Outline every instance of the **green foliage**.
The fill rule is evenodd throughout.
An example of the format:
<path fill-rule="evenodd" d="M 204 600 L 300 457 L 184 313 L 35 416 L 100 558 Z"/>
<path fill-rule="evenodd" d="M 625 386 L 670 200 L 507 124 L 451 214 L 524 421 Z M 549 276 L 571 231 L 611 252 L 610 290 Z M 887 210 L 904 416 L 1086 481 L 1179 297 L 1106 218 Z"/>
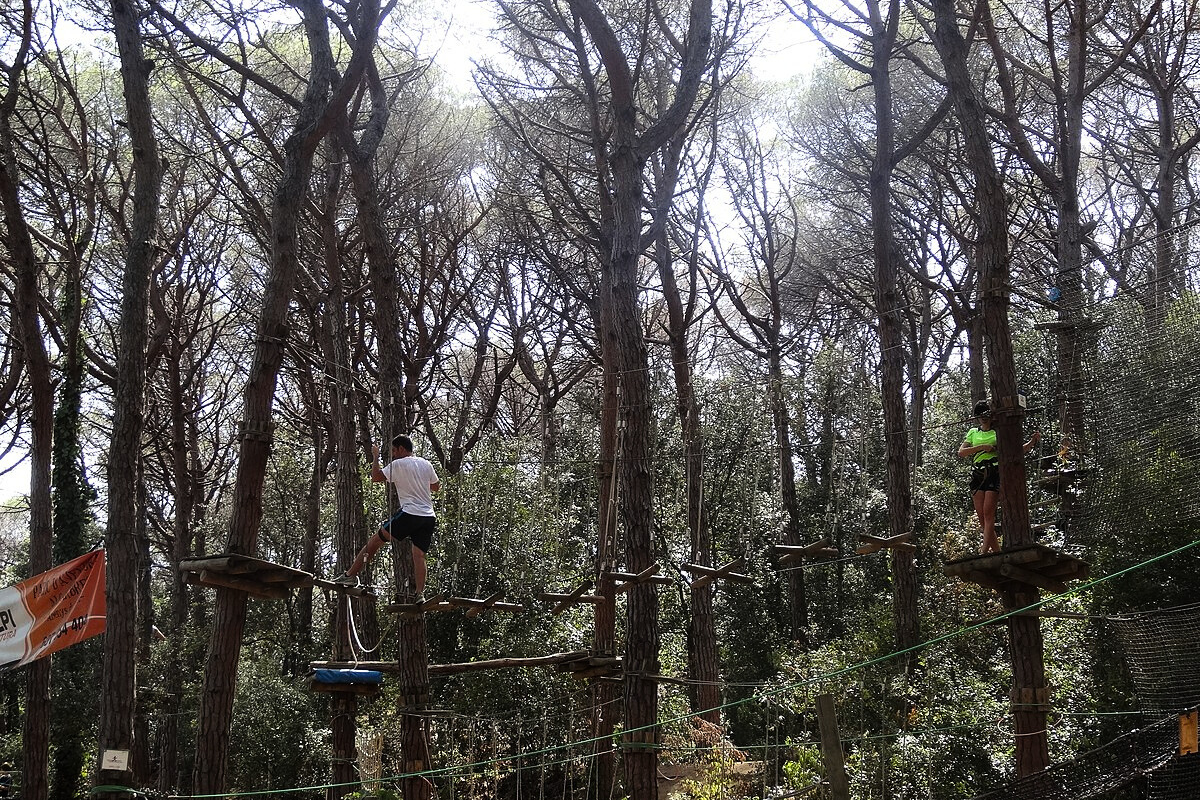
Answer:
<path fill-rule="evenodd" d="M 330 748 L 323 705 L 301 689 L 296 683 L 271 671 L 270 665 L 256 659 L 243 659 L 237 679 L 237 693 L 230 735 L 229 762 L 229 786 L 240 789 L 282 788 L 323 783 L 327 773 Z"/>
<path fill-rule="evenodd" d="M 789 759 L 784 763 L 783 768 L 789 790 L 796 791 L 804 790 L 821 780 L 824 774 L 824 763 L 821 757 L 819 747 L 812 744 L 796 744 L 789 741 L 787 745 L 791 755 Z"/>

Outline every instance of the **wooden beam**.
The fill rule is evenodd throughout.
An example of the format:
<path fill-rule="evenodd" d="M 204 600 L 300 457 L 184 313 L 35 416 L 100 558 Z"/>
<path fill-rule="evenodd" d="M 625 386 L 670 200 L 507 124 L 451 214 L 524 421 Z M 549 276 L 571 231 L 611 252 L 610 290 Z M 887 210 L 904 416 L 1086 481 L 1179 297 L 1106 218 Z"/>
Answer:
<path fill-rule="evenodd" d="M 586 580 L 569 593 L 564 595 L 549 593 L 543 593 L 539 595 L 539 599 L 557 601 L 557 605 L 551 610 L 552 616 L 556 616 L 576 604 L 582 602 L 598 603 L 603 601 L 603 597 L 599 595 L 589 595 L 585 593 L 594 586 L 592 581 Z"/>
<path fill-rule="evenodd" d="M 429 675 L 438 676 L 483 671 L 560 665 L 566 663 L 587 659 L 587 651 L 577 651 L 578 652 L 560 653 L 535 657 L 508 657 L 470 662 L 436 665 L 429 665 Z"/>
<path fill-rule="evenodd" d="M 189 572 L 199 572 L 206 569 L 223 572 L 228 570 L 233 557 L 227 556 L 223 556 L 195 559 L 187 559 L 181 560 L 178 567 L 180 571 Z"/>
<path fill-rule="evenodd" d="M 580 670 L 571 670 L 570 674 L 572 678 L 579 680 L 612 676 L 616 672 L 620 671 L 620 666 L 598 666 Z"/>
<path fill-rule="evenodd" d="M 823 694 L 816 697 L 816 707 L 818 718 L 822 756 L 825 763 L 826 778 L 829 782 L 830 795 L 833 800 L 850 800 L 849 786 L 836 716 L 836 710 L 833 695 Z"/>
<path fill-rule="evenodd" d="M 967 581 L 978 584 L 987 588 L 1000 589 L 1004 583 L 991 574 L 975 571 L 958 576 Z"/>
<path fill-rule="evenodd" d="M 310 663 L 310 669 L 356 669 L 369 670 L 387 673 L 396 673 L 400 672 L 398 662 L 392 661 L 314 661 Z"/>
<path fill-rule="evenodd" d="M 447 602 L 454 608 L 468 608 L 467 616 L 472 617 L 485 610 L 489 609 L 518 612 L 524 610 L 524 606 L 520 604 L 500 602 L 500 598 L 504 597 L 504 592 L 497 592 L 486 598 L 482 599 L 463 597 L 451 597 Z"/>
<path fill-rule="evenodd" d="M 816 541 L 802 546 L 779 544 L 773 545 L 773 551 L 777 557 L 802 556 L 811 556 L 825 549 L 832 547 L 832 540 L 828 537 L 824 537 Z"/>
<path fill-rule="evenodd" d="M 381 607 L 385 610 L 409 616 L 427 612 L 446 611 L 455 609 L 449 602 L 445 602 L 443 596 L 438 594 L 422 603 L 398 603 L 386 604 Z"/>
<path fill-rule="evenodd" d="M 619 571 L 612 571 L 608 573 L 613 579 L 623 581 L 640 581 L 657 574 L 661 568 L 659 564 L 656 563 L 638 573 L 631 573 Z"/>
<path fill-rule="evenodd" d="M 1062 582 L 1021 566 L 1009 563 L 1001 566 L 1000 573 L 1004 576 L 1020 582 L 1058 593 L 1065 591 L 1065 586 Z"/>
<path fill-rule="evenodd" d="M 684 564 L 681 568 L 685 571 L 693 573 L 698 573 L 703 576 L 721 577 L 727 575 L 735 570 L 743 569 L 745 566 L 744 558 L 740 557 L 719 567 L 713 567 L 705 565 L 690 563 Z"/>
<path fill-rule="evenodd" d="M 331 590 L 358 597 L 363 597 L 373 593 L 367 587 L 359 585 L 351 585 L 314 577 L 311 583 L 323 589 Z"/>
<path fill-rule="evenodd" d="M 269 586 L 244 578 L 205 570 L 200 572 L 193 582 L 208 586 L 222 587 L 238 591 L 246 592 L 250 596 L 262 599 L 282 599 L 288 595 L 288 589 L 281 587 Z"/>
<path fill-rule="evenodd" d="M 870 554 L 882 549 L 893 549 L 914 552 L 917 546 L 910 541 L 915 536 L 911 531 L 894 536 L 888 537 L 879 537 L 868 534 L 859 534 L 862 543 L 856 550 L 856 554 Z"/>
<path fill-rule="evenodd" d="M 448 675 L 482 671 L 529 667 L 552 666 L 578 661 L 587 667 L 589 651 L 572 651 L 533 657 L 509 657 L 468 662 L 434 665 L 428 667 L 430 675 Z M 315 661 L 310 663 L 311 669 L 366 669 L 389 673 L 399 673 L 398 662 L 367 661 L 353 662 L 330 661 Z"/>
<path fill-rule="evenodd" d="M 701 575 L 691 583 L 691 589 L 701 589 L 718 580 L 726 580 L 743 583 L 753 583 L 753 577 L 733 571 L 744 568 L 745 564 L 744 558 L 740 557 L 718 568 L 697 564 L 686 564 L 682 566 L 682 570 Z"/>
<path fill-rule="evenodd" d="M 622 593 L 637 585 L 644 583 L 651 583 L 661 585 L 666 585 L 674 582 L 671 578 L 657 575 L 661 567 L 656 563 L 636 574 L 632 573 L 613 571 L 608 573 L 614 580 L 625 581 L 614 586 L 615 593 Z"/>

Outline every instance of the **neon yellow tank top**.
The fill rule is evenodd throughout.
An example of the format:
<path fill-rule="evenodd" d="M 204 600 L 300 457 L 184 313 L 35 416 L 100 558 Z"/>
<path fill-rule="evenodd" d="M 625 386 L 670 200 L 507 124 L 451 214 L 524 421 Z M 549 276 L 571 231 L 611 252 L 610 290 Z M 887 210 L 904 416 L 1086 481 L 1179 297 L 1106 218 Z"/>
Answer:
<path fill-rule="evenodd" d="M 967 432 L 966 439 L 968 445 L 973 447 L 983 445 L 990 445 L 995 446 L 997 440 L 995 428 L 986 431 L 976 428 L 972 428 Z M 973 457 L 973 463 L 979 464 L 997 460 L 997 454 L 993 451 L 988 451 L 976 453 Z"/>

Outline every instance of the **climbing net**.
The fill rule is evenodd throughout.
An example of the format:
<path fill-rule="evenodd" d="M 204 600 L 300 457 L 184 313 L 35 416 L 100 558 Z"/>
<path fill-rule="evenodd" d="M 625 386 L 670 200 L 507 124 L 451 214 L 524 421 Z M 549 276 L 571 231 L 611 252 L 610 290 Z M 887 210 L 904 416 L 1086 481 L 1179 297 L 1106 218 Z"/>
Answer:
<path fill-rule="evenodd" d="M 1106 619 L 1104 627 L 1120 641 L 1146 721 L 1142 726 L 1080 756 L 976 798 L 980 800 L 1038 800 L 1069 797 L 1075 799 L 1140 797 L 1152 800 L 1183 800 L 1196 797 L 1200 782 L 1200 754 L 1180 755 L 1178 712 L 1200 705 L 1200 658 L 1194 645 L 1200 635 L 1200 604 L 1180 608 Z"/>
<path fill-rule="evenodd" d="M 1043 541 L 1077 551 L 1091 562 L 1096 575 L 1193 542 L 1200 530 L 1200 503 L 1195 500 L 1193 465 L 1200 459 L 1200 434 L 1195 423 L 1200 408 L 1200 340 L 1194 335 L 1200 315 L 1200 270 L 1190 270 L 1167 302 L 1152 302 L 1147 293 L 1125 291 L 1094 305 L 1076 320 L 1073 337 L 1052 334 L 1054 346 L 1069 342 L 1080 351 L 1069 355 L 1079 368 L 1052 388 L 1045 404 L 1052 412 L 1074 402 L 1083 406 L 1084 431 L 1060 435 L 1058 452 L 1043 453 L 1033 480 L 1043 493 L 1030 496 L 1034 507 L 1050 508 L 1053 520 Z M 1075 758 L 979 798 L 1145 798 L 1171 800 L 1200 796 L 1200 754 L 1179 755 L 1178 714 L 1200 704 L 1200 606 L 1188 605 L 1198 564 L 1192 552 L 1157 569 L 1097 588 L 1091 595 L 1093 610 L 1107 617 L 1095 628 L 1095 641 L 1119 641 L 1143 717 L 1137 728 Z M 1115 654 L 1100 647 L 1095 657 L 1119 668 Z M 1179 606 L 1169 611 L 1126 612 L 1132 609 Z"/>
<path fill-rule="evenodd" d="M 1050 543 L 1080 549 L 1101 566 L 1110 557 L 1115 563 L 1187 542 L 1200 525 L 1200 505 L 1194 501 L 1192 466 L 1200 456 L 1200 436 L 1194 423 L 1200 408 L 1200 340 L 1194 335 L 1200 315 L 1200 294 L 1196 293 L 1197 274 L 1188 274 L 1183 289 L 1164 304 L 1151 306 L 1143 295 L 1126 291 L 1096 304 L 1075 321 L 1074 337 L 1051 334 L 1050 348 L 1078 347 L 1066 360 L 1079 365 L 1073 376 L 1060 376 L 1045 402 L 1061 434 L 1050 441 L 1057 451 L 1044 452 L 1034 481 L 1045 496 L 1057 496 L 1059 502 L 1044 501 L 1055 516 Z M 1062 424 L 1062 409 L 1073 402 L 1083 407 L 1084 430 L 1073 432 Z M 1156 605 L 1175 605 L 1177 600 L 1156 595 Z M 1114 611 L 1130 606 L 1114 602 L 1109 608 Z"/>

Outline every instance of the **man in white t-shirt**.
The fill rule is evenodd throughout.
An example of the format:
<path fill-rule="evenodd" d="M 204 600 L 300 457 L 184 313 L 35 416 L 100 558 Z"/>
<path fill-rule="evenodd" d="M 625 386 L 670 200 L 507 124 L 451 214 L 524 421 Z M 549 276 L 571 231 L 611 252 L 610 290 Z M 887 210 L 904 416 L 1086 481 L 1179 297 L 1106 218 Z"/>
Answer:
<path fill-rule="evenodd" d="M 440 482 L 432 464 L 427 460 L 413 454 L 413 443 L 408 436 L 401 434 L 393 438 L 391 451 L 392 461 L 386 465 L 379 465 L 380 447 L 373 446 L 372 480 L 377 483 L 390 483 L 395 487 L 399 503 L 397 512 L 382 523 L 380 528 L 369 540 L 343 575 L 335 580 L 339 582 L 356 584 L 358 574 L 385 543 L 407 538 L 411 540 L 416 595 L 423 595 L 427 574 L 426 553 L 431 545 L 436 523 L 431 494 L 440 490 Z"/>

